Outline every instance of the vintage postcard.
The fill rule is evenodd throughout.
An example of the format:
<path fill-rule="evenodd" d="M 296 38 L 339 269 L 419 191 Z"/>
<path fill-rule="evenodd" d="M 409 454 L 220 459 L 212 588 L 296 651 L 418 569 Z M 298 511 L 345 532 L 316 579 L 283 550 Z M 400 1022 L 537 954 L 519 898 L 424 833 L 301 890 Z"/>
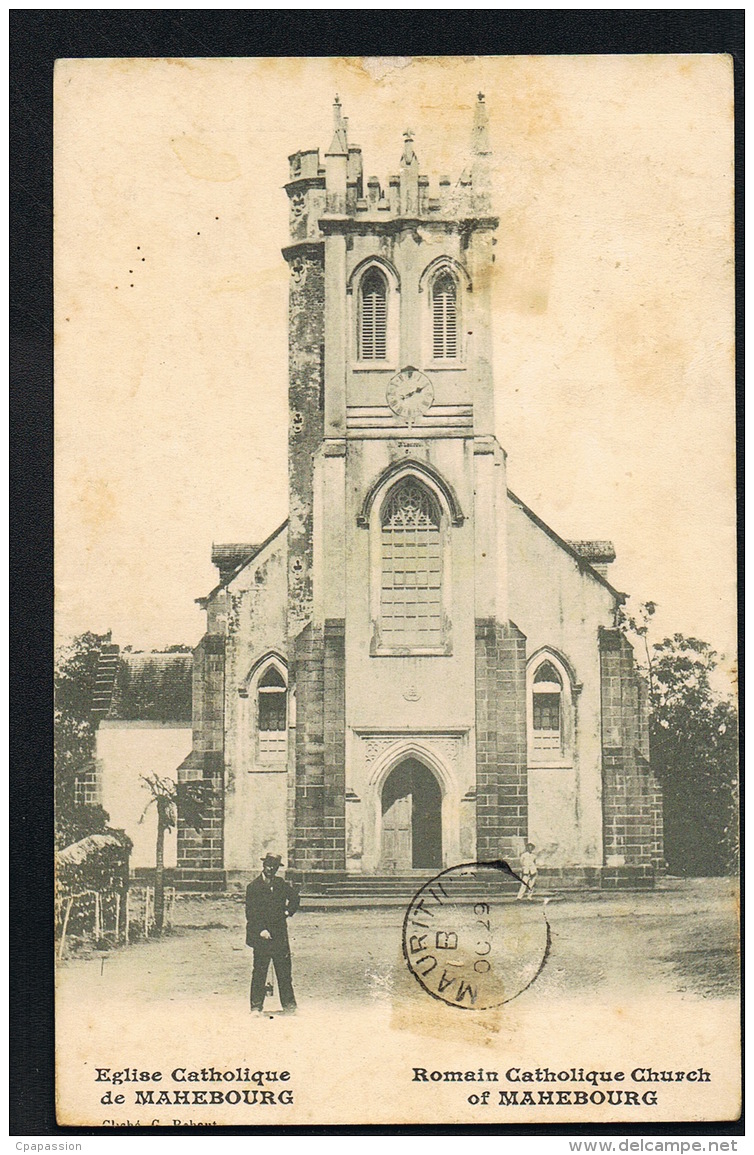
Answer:
<path fill-rule="evenodd" d="M 55 70 L 56 593 L 56 1098 L 60 1125 L 115 1128 L 389 1124 L 645 1124 L 733 1122 L 740 1114 L 732 62 L 725 55 L 59 60 Z"/>

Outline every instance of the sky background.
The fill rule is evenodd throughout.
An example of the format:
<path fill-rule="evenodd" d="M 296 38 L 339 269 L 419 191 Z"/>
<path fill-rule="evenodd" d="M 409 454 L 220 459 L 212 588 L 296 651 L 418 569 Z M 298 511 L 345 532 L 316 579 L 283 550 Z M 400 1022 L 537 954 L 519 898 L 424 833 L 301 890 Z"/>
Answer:
<path fill-rule="evenodd" d="M 107 60 L 63 61 L 56 66 L 55 153 L 56 424 L 56 600 L 58 636 L 112 629 L 114 641 L 141 649 L 200 639 L 204 616 L 194 602 L 217 582 L 210 558 L 212 541 L 262 541 L 287 514 L 287 267 L 280 254 L 288 236 L 287 156 L 300 148 L 329 147 L 333 98 L 339 92 L 353 141 L 363 148 L 365 177 L 398 172 L 403 129 L 412 128 L 422 173 L 458 179 L 466 161 L 475 93 L 486 93 L 494 158 L 494 201 L 499 220 L 494 287 L 497 434 L 508 455 L 508 486 L 564 538 L 611 538 L 619 555 L 609 578 L 620 589 L 657 603 L 656 636 L 679 631 L 700 636 L 733 661 L 736 639 L 732 71 L 722 55 L 532 58 Z"/>

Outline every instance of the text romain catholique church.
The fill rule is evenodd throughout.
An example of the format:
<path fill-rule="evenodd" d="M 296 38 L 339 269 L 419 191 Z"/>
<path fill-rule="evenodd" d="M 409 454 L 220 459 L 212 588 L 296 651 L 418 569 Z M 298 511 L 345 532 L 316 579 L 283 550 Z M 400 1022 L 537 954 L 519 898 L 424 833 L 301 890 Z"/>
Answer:
<path fill-rule="evenodd" d="M 480 94 L 474 108 L 469 166 L 454 184 L 442 177 L 435 188 L 421 172 L 410 134 L 406 133 L 399 173 L 386 182 L 363 177 L 361 149 L 349 143 L 348 123 L 336 98 L 334 134 L 323 164 L 316 148 L 290 156 L 290 242 L 282 253 L 289 267 L 289 519 L 260 544 L 215 545 L 219 583 L 203 600 L 208 628 L 194 655 L 193 751 L 179 769 L 181 781 L 205 780 L 210 797 L 202 832 L 179 825 L 177 885 L 193 889 L 218 889 L 251 876 L 267 849 L 283 853 L 288 869 L 306 882 L 431 873 L 461 862 L 517 858 L 529 838 L 551 877 L 609 886 L 649 886 L 662 862 L 662 816 L 660 791 L 649 766 L 646 707 L 631 648 L 615 622 L 622 597 L 605 576 L 615 554 L 609 541 L 565 542 L 506 487 L 506 453 L 496 440 L 490 294 L 498 221 L 492 214 L 486 105 Z"/>

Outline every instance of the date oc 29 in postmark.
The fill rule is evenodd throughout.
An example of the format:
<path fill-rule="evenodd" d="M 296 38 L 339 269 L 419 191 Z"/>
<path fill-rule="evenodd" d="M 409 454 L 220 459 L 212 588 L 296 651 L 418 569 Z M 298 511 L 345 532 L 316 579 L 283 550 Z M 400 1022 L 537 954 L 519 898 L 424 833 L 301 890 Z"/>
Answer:
<path fill-rule="evenodd" d="M 404 917 L 402 948 L 408 967 L 425 993 L 454 1007 L 467 1010 L 486 1010 L 507 1003 L 531 986 L 545 966 L 550 946 L 550 929 L 541 904 L 522 904 L 512 901 L 518 879 L 506 862 L 466 863 L 444 870 L 421 886 L 412 899 Z"/>

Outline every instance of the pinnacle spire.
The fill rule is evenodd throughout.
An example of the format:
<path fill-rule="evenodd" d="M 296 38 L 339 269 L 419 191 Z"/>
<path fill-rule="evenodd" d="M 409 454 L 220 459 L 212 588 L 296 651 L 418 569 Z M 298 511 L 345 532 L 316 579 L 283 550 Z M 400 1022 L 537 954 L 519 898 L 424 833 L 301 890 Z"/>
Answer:
<path fill-rule="evenodd" d="M 489 138 L 489 125 L 487 108 L 484 93 L 478 92 L 474 110 L 474 115 L 472 131 L 472 154 L 479 156 L 491 155 L 491 148 Z"/>
<path fill-rule="evenodd" d="M 401 160 L 401 166 L 408 168 L 418 165 L 418 157 L 413 147 L 414 134 L 411 129 L 407 129 L 403 134 L 404 140 L 404 145 Z"/>
<path fill-rule="evenodd" d="M 342 106 L 337 92 L 334 99 L 333 108 L 334 134 L 329 150 L 328 148 L 328 155 L 348 155 L 347 127 L 348 122 L 342 115 Z"/>

